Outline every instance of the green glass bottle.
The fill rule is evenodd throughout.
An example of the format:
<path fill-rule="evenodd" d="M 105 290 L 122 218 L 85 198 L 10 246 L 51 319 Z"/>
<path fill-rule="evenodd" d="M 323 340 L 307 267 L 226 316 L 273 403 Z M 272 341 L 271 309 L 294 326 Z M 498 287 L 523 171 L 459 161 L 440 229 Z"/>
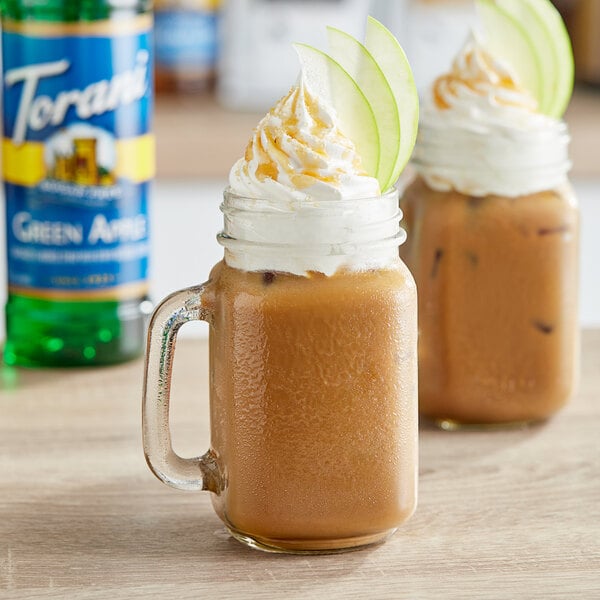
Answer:
<path fill-rule="evenodd" d="M 0 0 L 2 19 L 3 92 L 3 172 L 6 215 L 8 290 L 4 359 L 7 364 L 30 366 L 64 366 L 112 364 L 136 357 L 143 352 L 146 320 L 149 310 L 147 273 L 149 247 L 148 198 L 154 171 L 152 52 L 152 6 L 149 0 Z"/>

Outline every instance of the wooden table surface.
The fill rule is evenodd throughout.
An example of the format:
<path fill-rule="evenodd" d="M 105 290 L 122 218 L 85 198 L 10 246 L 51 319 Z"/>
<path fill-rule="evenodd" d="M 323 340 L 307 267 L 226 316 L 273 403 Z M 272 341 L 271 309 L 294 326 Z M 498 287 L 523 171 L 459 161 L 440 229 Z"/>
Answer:
<path fill-rule="evenodd" d="M 583 382 L 576 400 L 551 422 L 524 430 L 448 433 L 431 429 L 421 430 L 420 500 L 416 515 L 384 545 L 344 555 L 301 557 L 263 554 L 246 548 L 229 538 L 212 510 L 208 494 L 175 491 L 156 481 L 144 464 L 140 438 L 141 361 L 98 370 L 2 370 L 0 401 L 0 598 L 133 599 L 259 598 L 462 599 L 600 599 L 600 331 L 587 331 L 583 338 Z M 206 341 L 181 340 L 176 355 L 172 427 L 177 451 L 189 455 L 202 452 L 208 445 Z"/>

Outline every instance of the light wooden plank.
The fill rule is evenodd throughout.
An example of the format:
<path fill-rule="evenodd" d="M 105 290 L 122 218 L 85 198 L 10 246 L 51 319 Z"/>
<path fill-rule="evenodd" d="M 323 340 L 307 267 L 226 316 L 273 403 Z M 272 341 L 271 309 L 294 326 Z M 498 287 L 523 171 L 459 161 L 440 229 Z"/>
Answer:
<path fill-rule="evenodd" d="M 20 370 L 3 367 L 0 400 L 0 599 L 50 598 L 131 600 L 151 598 L 316 598 L 505 599 L 600 598 L 600 331 L 586 331 L 583 340 L 583 379 L 578 397 L 556 418 L 544 425 L 513 431 L 449 433 L 423 428 L 421 432 L 420 504 L 414 517 L 385 545 L 339 556 L 303 557 L 269 555 L 250 550 L 228 537 L 213 511 L 207 494 L 176 492 L 159 483 L 148 471 L 142 455 L 140 429 L 141 361 L 104 369 L 62 370 Z M 172 428 L 178 451 L 196 455 L 208 446 L 207 381 L 207 344 L 202 341 L 181 340 L 177 350 L 173 394 Z"/>

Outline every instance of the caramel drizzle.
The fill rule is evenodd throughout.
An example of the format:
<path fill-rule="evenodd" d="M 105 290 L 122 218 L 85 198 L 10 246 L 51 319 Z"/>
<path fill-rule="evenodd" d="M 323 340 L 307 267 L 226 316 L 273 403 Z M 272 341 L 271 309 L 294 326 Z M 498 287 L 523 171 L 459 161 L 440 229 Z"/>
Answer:
<path fill-rule="evenodd" d="M 327 157 L 325 142 L 321 141 L 318 145 L 308 148 L 299 140 L 298 105 L 301 100 L 299 88 L 295 87 L 273 107 L 265 119 L 257 127 L 245 150 L 244 156 L 247 168 L 256 157 L 258 163 L 254 174 L 259 181 L 270 179 L 277 181 L 281 172 L 285 173 L 293 186 L 297 189 L 305 189 L 318 181 L 336 185 L 344 172 L 339 169 L 327 175 L 321 171 L 324 161 Z M 310 132 L 316 140 L 324 140 L 329 132 L 337 138 L 337 143 L 343 147 L 346 155 L 353 150 L 351 142 L 335 127 L 321 118 L 318 106 L 314 98 L 304 90 L 304 97 L 307 110 L 312 122 Z M 284 137 L 289 138 L 289 143 L 294 144 L 297 158 L 293 161 L 280 145 Z M 282 107 L 289 103 L 291 110 L 285 110 L 287 117 L 275 126 L 264 124 L 271 117 L 280 118 Z M 368 175 L 362 168 L 360 158 L 356 154 L 352 163 L 358 174 Z"/>
<path fill-rule="evenodd" d="M 484 50 L 476 48 L 469 48 L 463 56 L 464 66 L 460 60 L 460 56 L 454 63 L 450 72 L 439 77 L 434 82 L 432 92 L 435 105 L 442 111 L 451 108 L 452 104 L 447 97 L 454 98 L 458 97 L 461 88 L 466 88 L 470 91 L 480 96 L 486 96 L 493 95 L 496 102 L 506 106 L 530 108 L 525 104 L 509 97 L 505 97 L 500 94 L 494 94 L 495 91 L 501 91 L 512 92 L 518 94 L 527 92 L 518 84 L 508 72 L 499 69 L 489 55 Z"/>

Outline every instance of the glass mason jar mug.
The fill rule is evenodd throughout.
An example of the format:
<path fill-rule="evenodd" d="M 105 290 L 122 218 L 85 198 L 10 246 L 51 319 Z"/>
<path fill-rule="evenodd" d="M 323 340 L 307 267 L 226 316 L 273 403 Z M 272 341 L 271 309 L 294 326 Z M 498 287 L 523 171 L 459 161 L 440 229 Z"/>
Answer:
<path fill-rule="evenodd" d="M 225 248 L 225 259 L 214 267 L 206 284 L 173 293 L 156 309 L 150 326 L 145 381 L 143 427 L 145 452 L 149 466 L 162 481 L 180 489 L 211 490 L 214 508 L 234 537 L 250 546 L 271 551 L 309 553 L 340 551 L 382 541 L 413 513 L 417 499 L 417 420 L 416 293 L 413 278 L 398 256 L 398 246 L 403 240 L 396 192 L 370 199 L 300 203 L 285 211 L 266 200 L 247 199 L 226 191 L 223 206 L 225 226 L 218 239 Z M 182 459 L 172 451 L 168 423 L 169 391 L 175 338 L 180 325 L 195 318 L 207 321 L 210 327 L 210 389 L 211 445 L 207 453 L 196 459 Z"/>
<path fill-rule="evenodd" d="M 445 140 L 423 126 L 414 164 L 420 176 L 406 189 L 401 201 L 409 240 L 400 252 L 415 277 L 419 291 L 419 400 L 421 413 L 447 429 L 465 425 L 493 425 L 523 423 L 546 419 L 560 409 L 573 394 L 578 377 L 578 207 L 565 175 L 570 165 L 567 156 L 568 134 L 562 124 L 539 141 L 553 145 L 551 152 L 531 152 L 531 140 L 494 140 L 493 144 L 506 144 L 505 151 L 494 153 L 498 160 L 490 161 L 489 143 L 481 134 L 470 132 L 471 147 L 480 148 L 480 160 L 467 166 L 460 153 L 442 145 Z M 517 196 L 500 191 L 512 187 L 527 191 Z M 497 192 L 477 191 L 491 184 Z M 471 193 L 456 190 L 470 187 Z"/>

